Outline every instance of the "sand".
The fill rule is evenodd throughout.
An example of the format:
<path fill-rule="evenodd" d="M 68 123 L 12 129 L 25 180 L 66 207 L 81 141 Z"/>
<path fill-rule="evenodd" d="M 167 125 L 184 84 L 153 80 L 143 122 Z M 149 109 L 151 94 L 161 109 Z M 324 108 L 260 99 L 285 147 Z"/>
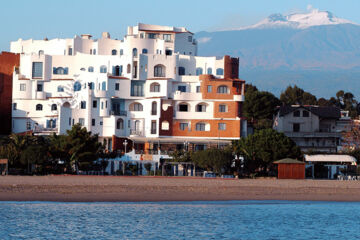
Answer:
<path fill-rule="evenodd" d="M 314 180 L 288 180 L 266 179 L 210 179 L 183 177 L 135 177 L 101 176 L 0 176 L 0 201 L 50 201 L 73 202 L 111 202 L 176 201 L 208 201 L 231 200 L 302 200 L 325 201 L 360 201 L 360 181 Z"/>

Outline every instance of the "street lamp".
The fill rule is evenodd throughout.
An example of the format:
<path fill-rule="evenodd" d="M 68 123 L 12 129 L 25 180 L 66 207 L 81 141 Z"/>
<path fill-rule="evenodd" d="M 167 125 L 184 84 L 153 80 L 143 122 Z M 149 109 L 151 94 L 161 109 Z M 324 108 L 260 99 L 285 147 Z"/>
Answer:
<path fill-rule="evenodd" d="M 124 143 L 123 141 L 124 147 L 124 151 L 126 155 L 126 147 L 128 143 L 129 142 L 125 139 Z"/>

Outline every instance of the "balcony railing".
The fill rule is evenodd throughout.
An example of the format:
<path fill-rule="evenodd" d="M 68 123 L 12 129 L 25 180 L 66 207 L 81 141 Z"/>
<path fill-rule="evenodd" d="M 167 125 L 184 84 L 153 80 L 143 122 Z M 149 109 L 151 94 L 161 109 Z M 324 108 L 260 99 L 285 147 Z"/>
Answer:
<path fill-rule="evenodd" d="M 130 135 L 139 136 L 143 136 L 143 132 L 141 130 L 131 129 L 130 130 Z"/>
<path fill-rule="evenodd" d="M 127 116 L 127 111 L 120 110 L 118 111 L 110 111 L 110 115 L 121 116 Z"/>
<path fill-rule="evenodd" d="M 34 131 L 34 133 L 49 132 L 58 132 L 58 128 L 45 128 L 37 126 L 35 126 Z"/>

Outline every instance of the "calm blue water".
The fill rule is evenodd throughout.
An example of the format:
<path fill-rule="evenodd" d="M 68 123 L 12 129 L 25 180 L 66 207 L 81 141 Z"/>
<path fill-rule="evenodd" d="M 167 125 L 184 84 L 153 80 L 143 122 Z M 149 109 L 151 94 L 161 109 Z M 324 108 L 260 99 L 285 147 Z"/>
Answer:
<path fill-rule="evenodd" d="M 360 237 L 360 203 L 320 202 L 270 201 L 234 201 L 232 202 L 213 202 L 139 203 L 62 203 L 40 202 L 0 202 L 0 239 L 293 239 L 356 239 Z"/>

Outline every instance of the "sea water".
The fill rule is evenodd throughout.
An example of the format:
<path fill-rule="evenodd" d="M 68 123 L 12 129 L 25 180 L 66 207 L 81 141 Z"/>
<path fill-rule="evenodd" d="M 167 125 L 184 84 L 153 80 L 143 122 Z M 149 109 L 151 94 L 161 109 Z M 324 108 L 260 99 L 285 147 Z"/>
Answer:
<path fill-rule="evenodd" d="M 0 202 L 0 239 L 140 239 L 292 239 L 360 239 L 360 203 L 330 202 L 278 201 L 231 201 L 229 202 L 178 202 L 146 203 L 65 203 L 43 202 Z"/>

